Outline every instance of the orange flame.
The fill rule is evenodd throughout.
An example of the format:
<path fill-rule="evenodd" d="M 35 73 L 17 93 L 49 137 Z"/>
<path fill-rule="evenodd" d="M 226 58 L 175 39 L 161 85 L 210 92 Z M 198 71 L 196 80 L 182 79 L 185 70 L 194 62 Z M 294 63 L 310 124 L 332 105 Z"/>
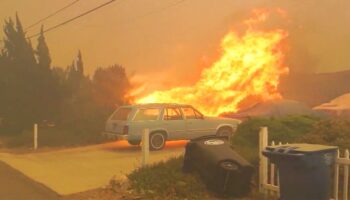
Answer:
<path fill-rule="evenodd" d="M 233 31 L 228 33 L 223 39 L 221 43 L 222 53 L 221 57 L 209 67 L 202 71 L 200 80 L 193 86 L 189 87 L 179 87 L 164 91 L 156 91 L 142 98 L 136 100 L 137 103 L 181 103 L 190 104 L 197 108 L 207 115 L 217 115 L 221 113 L 238 111 L 238 109 L 250 106 L 258 102 L 282 98 L 277 89 L 279 82 L 280 75 L 287 73 L 289 69 L 283 64 L 284 56 L 281 46 L 288 33 L 282 30 L 264 31 L 254 30 L 251 26 L 256 23 L 266 20 L 267 16 L 266 12 L 255 11 L 256 18 L 244 21 L 249 27 L 241 37 Z"/>

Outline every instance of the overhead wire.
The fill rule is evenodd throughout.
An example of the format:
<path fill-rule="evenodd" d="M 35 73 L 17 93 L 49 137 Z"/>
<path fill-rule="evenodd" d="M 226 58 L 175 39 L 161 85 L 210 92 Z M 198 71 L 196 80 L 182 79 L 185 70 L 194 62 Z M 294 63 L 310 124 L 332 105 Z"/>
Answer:
<path fill-rule="evenodd" d="M 82 13 L 77 16 L 76 16 L 58 24 L 42 31 L 45 33 L 54 30 L 71 22 L 76 20 L 77 19 L 96 11 L 101 8 L 106 6 L 112 3 L 117 0 L 111 0 L 98 6 L 94 8 Z M 140 16 L 138 16 L 132 19 L 134 21 L 138 19 L 143 18 L 156 13 L 163 12 L 163 11 L 181 4 L 185 2 L 187 0 L 179 0 L 169 5 L 162 7 L 158 9 L 153 10 L 144 14 Z M 61 9 L 58 11 L 60 12 L 68 7 L 73 5 L 79 1 L 81 0 L 77 0 L 75 1 Z M 25 38 L 30 39 L 40 35 L 42 33 L 40 32 L 37 33 L 32 35 L 28 37 Z M 39 22 L 37 22 L 30 26 L 32 26 L 37 23 Z"/>
<path fill-rule="evenodd" d="M 47 29 L 43 30 L 43 34 L 44 33 L 51 31 L 67 24 L 77 19 L 89 14 L 98 10 L 116 1 L 117 0 L 111 0 L 98 6 L 94 8 L 80 14 L 79 15 L 69 19 L 63 22 L 51 27 Z M 27 39 L 31 39 L 32 38 L 40 35 L 41 34 L 40 32 L 35 34 L 34 34 L 28 37 L 27 38 Z"/>
<path fill-rule="evenodd" d="M 72 2 L 65 6 L 61 8 L 49 15 L 41 19 L 25 28 L 25 30 L 27 30 L 39 24 L 44 21 L 45 21 L 50 18 L 67 9 L 74 5 L 80 1 L 82 0 L 76 0 Z"/>
<path fill-rule="evenodd" d="M 132 19 L 135 20 L 142 18 L 158 13 L 162 12 L 168 9 L 176 6 L 181 4 L 185 2 L 187 0 L 181 0 L 177 1 L 169 5 L 162 7 L 158 9 L 153 10 L 142 15 L 138 16 Z"/>

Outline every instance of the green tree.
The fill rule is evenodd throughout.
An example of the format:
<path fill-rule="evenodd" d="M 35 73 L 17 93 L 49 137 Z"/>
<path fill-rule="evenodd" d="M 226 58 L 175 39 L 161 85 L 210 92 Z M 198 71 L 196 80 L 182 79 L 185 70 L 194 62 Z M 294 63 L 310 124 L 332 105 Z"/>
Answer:
<path fill-rule="evenodd" d="M 67 96 L 71 96 L 77 93 L 79 90 L 82 83 L 86 78 L 84 74 L 84 69 L 81 52 L 79 51 L 76 60 L 75 58 L 71 65 L 68 66 L 66 70 L 67 76 L 67 81 L 66 85 L 68 92 Z"/>
<path fill-rule="evenodd" d="M 79 49 L 76 63 L 76 69 L 79 75 L 82 77 L 84 76 L 84 65 L 83 63 L 81 51 Z"/>
<path fill-rule="evenodd" d="M 27 39 L 18 15 L 16 14 L 15 24 L 12 19 L 5 20 L 4 29 L 4 46 L 1 51 L 0 72 L 0 92 L 2 97 L 0 101 L 0 114 L 8 123 L 9 127 L 15 128 L 14 132 L 18 132 L 27 127 L 31 127 L 34 122 L 38 123 L 44 120 L 49 120 L 54 118 L 53 116 L 56 112 L 59 103 L 58 84 L 55 80 L 51 70 L 51 61 L 49 51 L 42 31 L 38 39 L 38 45 L 35 51 L 32 46 L 31 41 Z"/>
<path fill-rule="evenodd" d="M 34 53 L 30 41 L 27 40 L 18 16 L 16 14 L 16 24 L 11 19 L 5 20 L 4 29 L 4 48 L 2 51 L 2 59 L 5 63 L 1 68 L 4 73 L 2 77 L 2 81 L 4 84 L 1 93 L 3 97 L 1 106 L 3 107 L 3 114 L 2 114 L 11 127 L 16 127 L 17 132 L 32 123 L 38 120 L 37 112 L 38 110 L 38 104 L 36 104 L 37 92 L 38 68 L 36 62 Z"/>
<path fill-rule="evenodd" d="M 94 103 L 92 97 L 92 85 L 91 81 L 88 77 L 84 75 L 84 68 L 82 58 L 80 50 L 76 59 L 67 67 L 66 71 L 65 80 L 63 83 L 64 93 L 64 97 L 63 104 L 61 112 L 61 124 L 66 127 L 75 129 L 78 132 L 86 131 L 91 130 L 91 125 L 93 128 L 98 120 L 97 113 L 98 109 Z"/>
<path fill-rule="evenodd" d="M 38 102 L 40 105 L 38 116 L 40 120 L 47 120 L 51 121 L 57 119 L 57 113 L 60 105 L 61 97 L 59 87 L 59 80 L 55 78 L 52 70 L 51 69 L 51 58 L 48 46 L 45 39 L 43 28 L 42 25 L 40 34 L 38 40 L 36 51 L 35 50 L 37 60 L 38 70 L 38 74 L 40 78 L 38 80 Z"/>
<path fill-rule="evenodd" d="M 5 36 L 4 41 L 4 45 L 5 53 L 7 56 L 9 58 L 17 64 L 22 65 L 26 63 L 28 65 L 32 65 L 36 63 L 33 49 L 30 42 L 26 39 L 21 22 L 17 14 L 16 15 L 16 23 L 13 22 L 11 18 L 7 20 L 5 20 L 4 30 Z"/>
<path fill-rule="evenodd" d="M 42 25 L 40 34 L 38 38 L 38 43 L 36 51 L 38 63 L 40 67 L 47 69 L 50 69 L 51 63 L 51 59 L 48 46 L 47 46 L 44 34 L 43 27 Z"/>
<path fill-rule="evenodd" d="M 93 77 L 94 97 L 95 102 L 100 106 L 105 108 L 108 110 L 112 110 L 118 105 L 122 105 L 128 103 L 128 98 L 127 96 L 131 88 L 131 85 L 128 78 L 126 73 L 125 68 L 120 65 L 115 65 L 105 68 L 98 68 L 95 72 Z"/>

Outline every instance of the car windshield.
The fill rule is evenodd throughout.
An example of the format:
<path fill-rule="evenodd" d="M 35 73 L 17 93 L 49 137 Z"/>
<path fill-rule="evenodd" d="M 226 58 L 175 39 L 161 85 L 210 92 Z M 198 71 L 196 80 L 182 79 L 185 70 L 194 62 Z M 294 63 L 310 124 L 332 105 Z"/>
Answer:
<path fill-rule="evenodd" d="M 159 116 L 160 112 L 160 109 L 154 108 L 149 108 L 145 109 L 139 109 L 135 116 L 134 121 L 151 120 L 157 120 Z"/>
<path fill-rule="evenodd" d="M 132 109 L 130 108 L 119 108 L 113 115 L 111 118 L 111 120 L 127 120 L 130 114 Z"/>
<path fill-rule="evenodd" d="M 203 119 L 204 115 L 198 111 L 199 110 L 194 109 L 195 114 L 197 119 Z"/>

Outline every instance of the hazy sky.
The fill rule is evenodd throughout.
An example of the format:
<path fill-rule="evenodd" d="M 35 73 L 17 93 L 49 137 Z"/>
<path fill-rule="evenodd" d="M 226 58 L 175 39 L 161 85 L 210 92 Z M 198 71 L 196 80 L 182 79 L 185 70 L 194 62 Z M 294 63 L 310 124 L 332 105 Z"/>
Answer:
<path fill-rule="evenodd" d="M 89 74 L 98 66 L 103 67 L 117 63 L 125 66 L 129 74 L 135 74 L 149 80 L 156 81 L 165 85 L 171 85 L 185 79 L 191 80 L 199 74 L 200 69 L 208 65 L 218 54 L 220 40 L 230 29 L 234 29 L 244 19 L 249 17 L 251 8 L 272 7 L 279 7 L 288 11 L 289 21 L 277 21 L 273 24 L 274 28 L 286 28 L 290 33 L 288 40 L 290 44 L 289 61 L 290 68 L 312 70 L 320 72 L 350 69 L 349 59 L 350 49 L 350 13 L 348 9 L 350 5 L 349 0 L 253 0 L 249 1 L 237 0 L 187 0 L 178 5 L 164 10 L 163 8 L 180 0 L 118 0 L 109 6 L 69 24 L 46 35 L 54 65 L 64 67 L 71 63 L 78 50 L 82 51 L 84 62 Z M 0 20 L 14 15 L 17 10 L 24 27 L 68 4 L 75 0 L 0 0 Z M 45 27 L 49 27 L 109 0 L 82 0 L 77 4 L 44 23 Z M 40 25 L 29 30 L 27 36 L 39 31 Z M 1 38 L 4 32 L 0 31 Z"/>

